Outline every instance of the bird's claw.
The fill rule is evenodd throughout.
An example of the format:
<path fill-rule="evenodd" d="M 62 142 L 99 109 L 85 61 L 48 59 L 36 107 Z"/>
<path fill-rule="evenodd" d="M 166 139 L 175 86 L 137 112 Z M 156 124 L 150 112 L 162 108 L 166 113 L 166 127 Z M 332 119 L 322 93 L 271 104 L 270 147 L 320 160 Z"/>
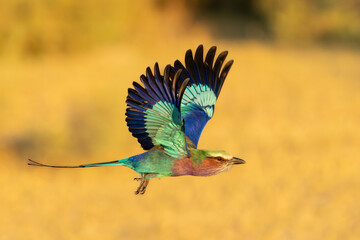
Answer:
<path fill-rule="evenodd" d="M 138 194 L 143 195 L 145 193 L 148 182 L 143 182 L 145 183 L 141 183 L 141 184 L 137 190 L 136 192 L 135 190 L 135 194 L 138 195 Z"/>
<path fill-rule="evenodd" d="M 142 190 L 137 189 L 139 190 L 135 191 L 135 195 L 139 195 L 137 194 L 143 195 L 145 193 L 145 189 L 141 191 Z"/>
<path fill-rule="evenodd" d="M 141 194 L 141 195 L 145 193 L 147 186 L 149 182 L 149 180 L 147 179 L 145 179 L 145 175 L 146 174 L 142 173 L 142 177 L 140 178 L 134 178 L 134 180 L 139 181 L 141 181 L 140 185 L 136 191 L 135 192 L 136 195 Z"/>

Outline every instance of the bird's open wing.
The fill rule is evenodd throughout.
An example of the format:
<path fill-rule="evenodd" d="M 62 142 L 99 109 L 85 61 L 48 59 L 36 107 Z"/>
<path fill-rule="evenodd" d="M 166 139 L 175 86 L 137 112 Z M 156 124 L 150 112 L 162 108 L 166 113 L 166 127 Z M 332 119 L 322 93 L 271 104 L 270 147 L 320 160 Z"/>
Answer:
<path fill-rule="evenodd" d="M 181 114 L 185 122 L 185 131 L 186 135 L 194 144 L 197 147 L 201 133 L 207 123 L 212 117 L 214 113 L 214 106 L 219 95 L 227 75 L 234 61 L 232 60 L 228 61 L 222 69 L 222 67 L 228 52 L 226 51 L 220 53 L 214 63 L 216 48 L 215 46 L 209 49 L 204 61 L 203 58 L 203 46 L 201 45 L 197 48 L 194 58 L 190 48 L 185 55 L 185 66 L 177 59 L 174 64 L 173 75 L 178 69 L 182 69 L 181 80 L 190 79 L 181 102 Z"/>
<path fill-rule="evenodd" d="M 181 116 L 180 107 L 182 97 L 187 84 L 189 80 L 180 80 L 181 69 L 170 77 L 170 64 L 164 69 L 164 77 L 160 73 L 157 62 L 154 68 L 154 76 L 149 67 L 146 71 L 146 76 L 142 75 L 140 78 L 144 88 L 136 82 L 133 83 L 134 88 L 129 88 L 126 102 L 128 107 L 126 111 L 126 119 L 129 130 L 133 136 L 137 138 L 143 149 L 148 150 L 158 146 L 163 147 L 166 153 L 174 158 L 182 157 L 188 154 L 183 120 Z"/>
<path fill-rule="evenodd" d="M 204 60 L 203 59 L 203 47 L 201 44 L 197 49 L 194 57 L 190 49 L 186 52 L 185 59 L 185 66 L 177 59 L 174 64 L 173 74 L 178 70 L 182 69 L 181 80 L 190 79 L 189 83 L 186 88 L 181 102 L 181 114 L 185 122 L 185 131 L 186 135 L 194 144 L 196 148 L 203 129 L 208 121 L 212 118 L 214 111 L 214 106 L 219 95 L 225 79 L 233 63 L 233 60 L 228 61 L 222 69 L 223 64 L 228 53 L 227 51 L 221 52 L 213 65 L 216 50 L 216 46 L 210 48 Z"/>

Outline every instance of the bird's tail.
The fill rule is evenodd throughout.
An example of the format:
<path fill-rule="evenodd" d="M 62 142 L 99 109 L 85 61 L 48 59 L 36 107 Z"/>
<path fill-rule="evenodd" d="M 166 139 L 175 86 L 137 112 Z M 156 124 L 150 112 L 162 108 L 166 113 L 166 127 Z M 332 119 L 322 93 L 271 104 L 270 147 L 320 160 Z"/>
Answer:
<path fill-rule="evenodd" d="M 126 165 L 126 161 L 127 159 L 118 160 L 107 162 L 96 163 L 80 165 L 71 166 L 61 165 L 49 165 L 40 163 L 35 161 L 31 159 L 28 159 L 28 165 L 44 167 L 63 168 L 79 168 L 92 167 L 111 166 Z"/>

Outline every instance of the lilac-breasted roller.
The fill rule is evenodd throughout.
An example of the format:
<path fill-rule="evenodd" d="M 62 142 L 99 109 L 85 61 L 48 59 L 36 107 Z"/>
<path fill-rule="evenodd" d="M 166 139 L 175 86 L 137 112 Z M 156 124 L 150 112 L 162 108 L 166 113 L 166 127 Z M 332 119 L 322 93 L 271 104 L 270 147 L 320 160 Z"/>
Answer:
<path fill-rule="evenodd" d="M 141 174 L 141 178 L 134 179 L 142 181 L 135 194 L 144 194 L 150 179 L 168 176 L 180 176 L 184 175 L 203 176 L 211 176 L 230 169 L 234 164 L 245 164 L 244 160 L 235 157 L 225 150 L 206 150 L 197 148 L 198 142 L 203 129 L 214 113 L 214 106 L 219 96 L 224 82 L 233 63 L 232 59 L 223 66 L 228 51 L 221 52 L 215 60 L 216 47 L 211 47 L 203 59 L 203 46 L 201 45 L 197 48 L 194 58 L 191 50 L 187 51 L 185 57 L 185 67 L 179 60 L 175 61 L 173 66 L 167 64 L 162 75 L 156 62 L 153 73 L 148 66 L 145 74 L 140 77 L 141 85 L 137 82 L 133 82 L 133 88 L 128 89 L 126 116 L 126 120 L 129 130 L 138 141 L 146 152 L 120 160 L 74 166 L 57 166 L 42 164 L 29 159 L 28 165 L 63 168 L 79 168 L 109 166 L 126 166 Z"/>

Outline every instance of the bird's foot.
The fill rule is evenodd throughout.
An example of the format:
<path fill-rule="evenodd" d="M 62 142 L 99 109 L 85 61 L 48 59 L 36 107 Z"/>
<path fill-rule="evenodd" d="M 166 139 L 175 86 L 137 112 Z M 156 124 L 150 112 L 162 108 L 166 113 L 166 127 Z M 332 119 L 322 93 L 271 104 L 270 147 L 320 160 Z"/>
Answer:
<path fill-rule="evenodd" d="M 147 186 L 149 182 L 149 180 L 146 180 L 142 182 L 138 188 L 135 193 L 136 195 L 141 194 L 141 195 L 145 193 Z"/>
<path fill-rule="evenodd" d="M 133 179 L 138 181 L 141 180 L 140 186 L 138 188 L 135 192 L 136 195 L 141 194 L 141 195 L 145 193 L 147 187 L 150 180 L 146 179 L 145 178 L 146 174 L 144 173 L 142 173 L 142 177 L 140 178 L 135 178 Z"/>

